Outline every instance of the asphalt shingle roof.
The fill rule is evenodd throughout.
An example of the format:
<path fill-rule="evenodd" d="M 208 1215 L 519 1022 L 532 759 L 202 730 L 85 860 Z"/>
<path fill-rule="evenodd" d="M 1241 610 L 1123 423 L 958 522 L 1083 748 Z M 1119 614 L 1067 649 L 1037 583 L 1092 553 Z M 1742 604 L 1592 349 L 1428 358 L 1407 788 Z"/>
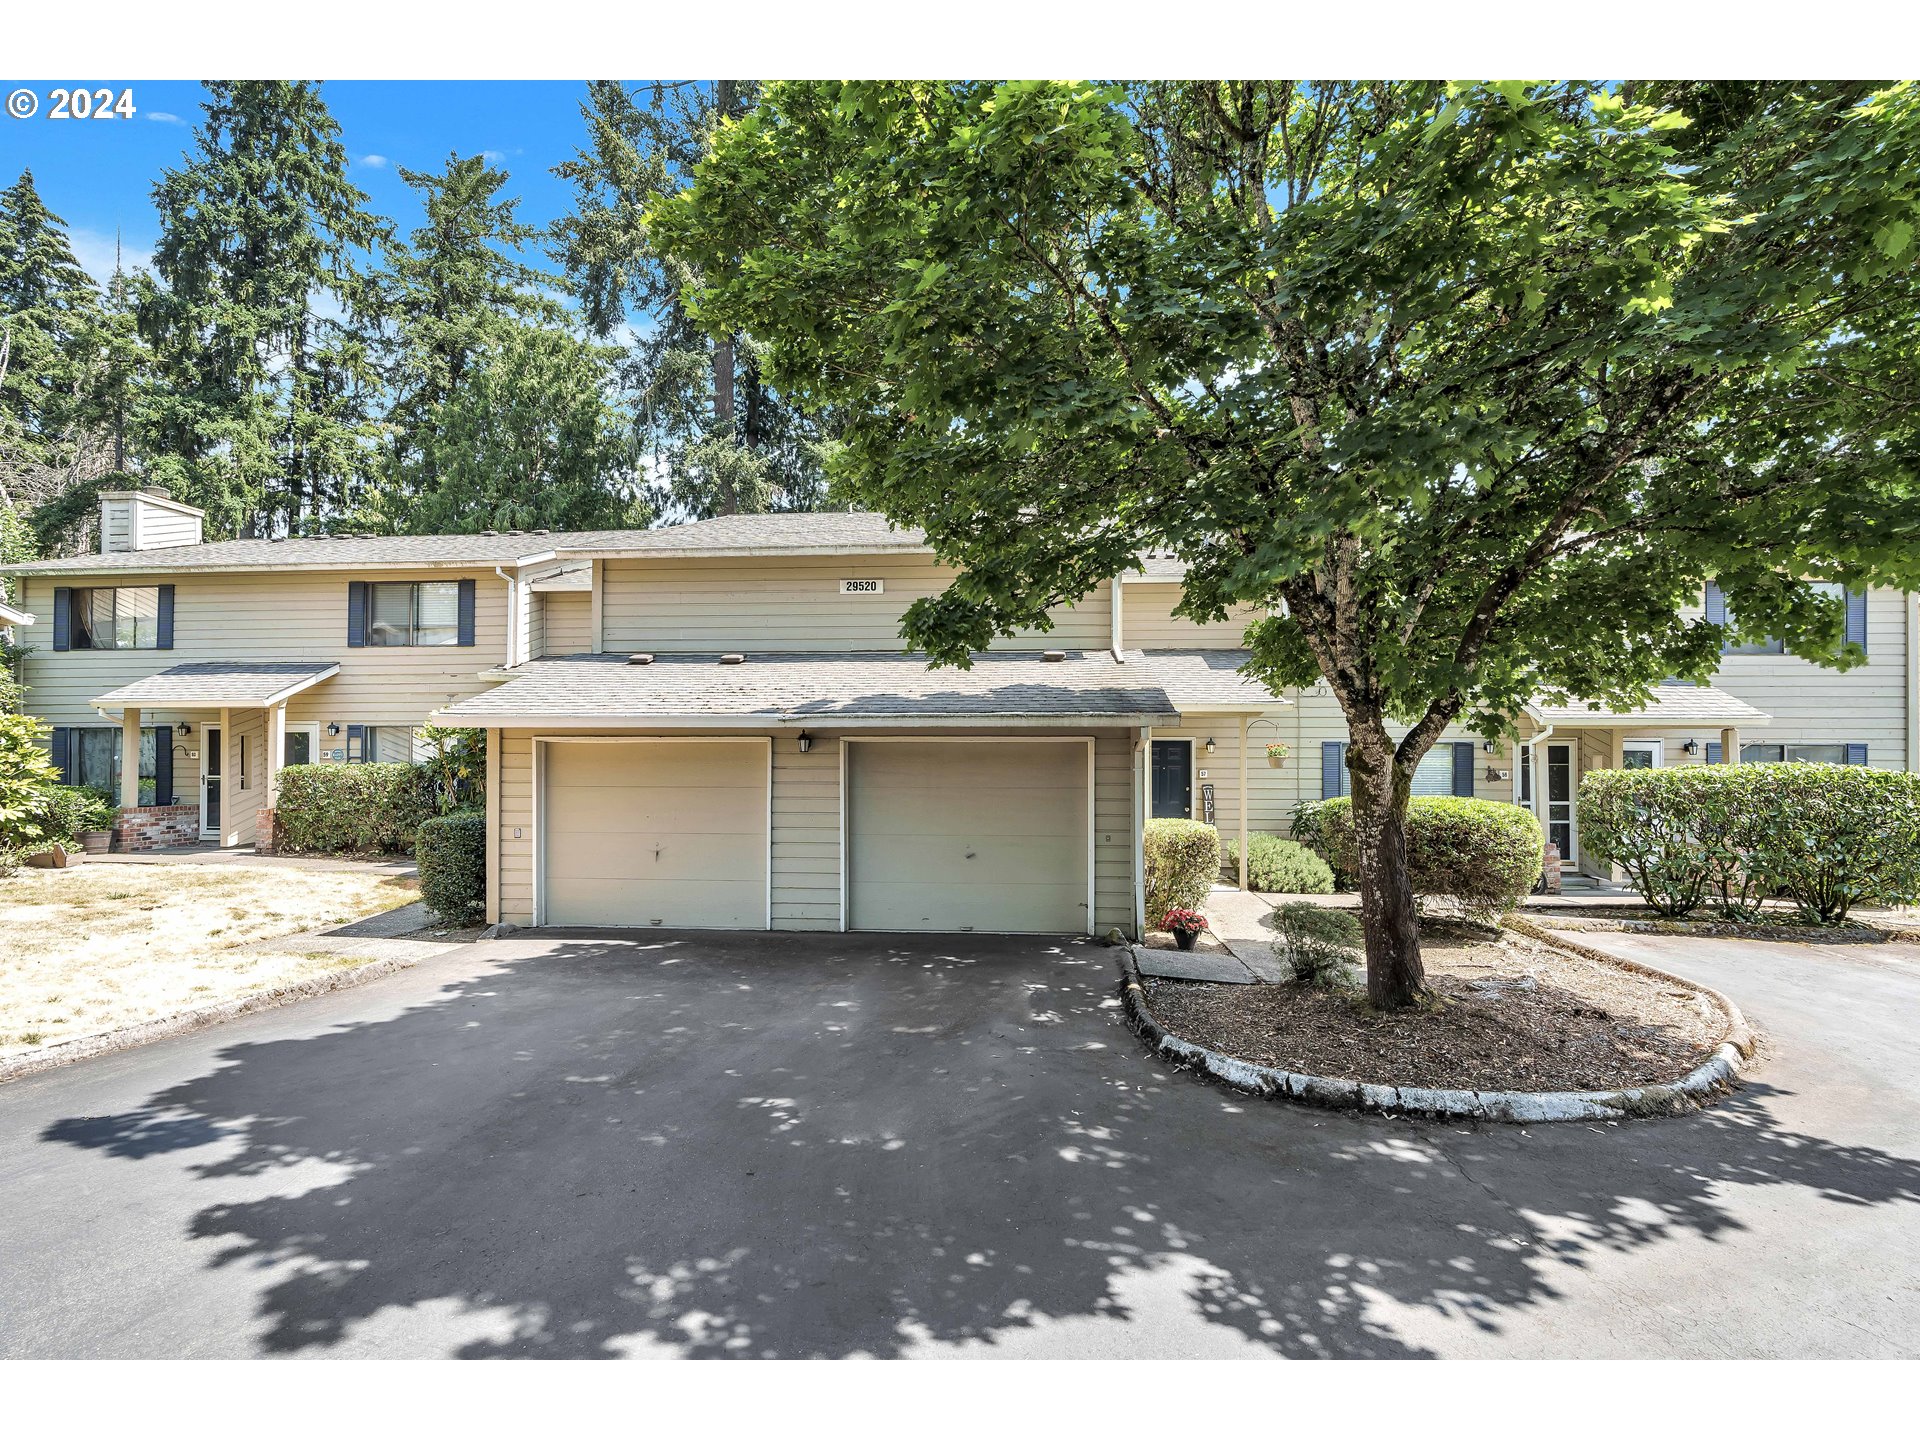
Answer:
<path fill-rule="evenodd" d="M 340 668 L 336 661 L 211 661 L 185 663 L 162 671 L 99 696 L 91 703 L 105 708 L 142 707 L 185 707 L 223 705 L 239 708 L 263 706 L 329 676 Z"/>
<path fill-rule="evenodd" d="M 1245 649 L 1125 651 L 1126 660 L 1152 676 L 1177 706 L 1246 706 L 1257 709 L 1293 703 L 1275 696 L 1263 685 L 1237 672 L 1251 656 Z"/>
<path fill-rule="evenodd" d="M 237 540 L 57 559 L 0 567 L 0 573 L 26 574 L 444 566 L 491 566 L 556 552 L 643 554 L 714 553 L 827 553 L 850 550 L 925 550 L 921 532 L 893 528 L 883 516 L 869 513 L 819 512 L 725 517 L 656 529 L 475 535 L 372 536 Z"/>
<path fill-rule="evenodd" d="M 1589 725 L 1625 724 L 1722 725 L 1758 725 L 1770 722 L 1771 716 L 1718 687 L 1680 682 L 1667 682 L 1656 688 L 1653 698 L 1644 708 L 1624 710 L 1577 699 L 1564 704 L 1531 703 L 1526 708 L 1529 715 L 1540 724 Z"/>
<path fill-rule="evenodd" d="M 1071 652 L 1051 663 L 1035 651 L 976 654 L 971 669 L 931 669 L 923 655 L 856 653 L 750 653 L 741 664 L 725 665 L 714 655 L 660 655 L 649 665 L 630 664 L 623 653 L 529 661 L 498 687 L 437 711 L 436 719 L 467 725 L 499 724 L 501 716 L 539 721 L 704 722 L 874 723 L 916 720 L 969 722 L 1109 719 L 1128 724 L 1171 723 L 1176 708 L 1148 671 L 1115 662 L 1108 652 Z"/>

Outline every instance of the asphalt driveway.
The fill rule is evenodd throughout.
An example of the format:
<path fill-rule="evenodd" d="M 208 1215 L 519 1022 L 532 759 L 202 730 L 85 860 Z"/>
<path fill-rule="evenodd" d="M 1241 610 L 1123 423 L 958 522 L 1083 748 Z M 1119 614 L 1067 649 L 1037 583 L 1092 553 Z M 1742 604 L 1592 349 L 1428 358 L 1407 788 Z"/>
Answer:
<path fill-rule="evenodd" d="M 1119 1018 L 1110 952 L 1089 943 L 987 938 L 648 935 L 631 941 L 550 934 L 474 946 L 371 985 L 0 1088 L 0 1356 L 1070 1356 L 1911 1355 L 1920 1350 L 1920 1098 L 1911 1025 L 1920 995 L 1920 954 L 1727 942 L 1697 947 L 1683 967 L 1738 995 L 1775 1047 L 1753 1084 L 1716 1112 L 1676 1120 L 1516 1130 L 1362 1119 L 1240 1099 L 1151 1062 Z"/>

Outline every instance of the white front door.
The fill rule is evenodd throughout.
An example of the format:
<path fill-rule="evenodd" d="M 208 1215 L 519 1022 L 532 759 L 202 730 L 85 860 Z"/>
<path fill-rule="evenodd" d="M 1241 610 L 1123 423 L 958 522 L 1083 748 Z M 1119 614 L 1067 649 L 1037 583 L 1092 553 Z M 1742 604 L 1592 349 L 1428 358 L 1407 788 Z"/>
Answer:
<path fill-rule="evenodd" d="M 1557 846 L 1563 867 L 1574 867 L 1577 862 L 1577 822 L 1575 810 L 1576 777 L 1574 747 L 1571 743 L 1549 742 L 1545 748 L 1545 819 L 1548 840 Z"/>
<path fill-rule="evenodd" d="M 202 838 L 219 840 L 221 836 L 221 819 L 223 738 L 220 726 L 211 724 L 202 726 L 200 797 Z"/>
<path fill-rule="evenodd" d="M 1663 764 L 1663 742 L 1658 739 L 1629 739 L 1622 742 L 1622 769 L 1660 769 Z"/>

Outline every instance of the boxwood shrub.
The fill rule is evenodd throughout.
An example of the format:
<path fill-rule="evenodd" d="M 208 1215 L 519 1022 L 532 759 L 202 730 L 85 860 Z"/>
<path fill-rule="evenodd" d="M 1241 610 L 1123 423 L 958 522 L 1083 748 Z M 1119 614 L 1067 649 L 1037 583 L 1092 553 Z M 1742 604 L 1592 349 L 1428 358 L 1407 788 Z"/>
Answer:
<path fill-rule="evenodd" d="M 486 829 L 484 812 L 470 809 L 430 818 L 419 825 L 416 842 L 416 854 L 422 899 L 443 920 L 454 925 L 470 923 L 485 916 Z"/>
<path fill-rule="evenodd" d="M 1844 921 L 1855 904 L 1893 905 L 1920 902 L 1920 774 L 1838 765 L 1793 762 L 1591 772 L 1582 779 L 1577 803 L 1583 845 L 1591 855 L 1621 867 L 1644 900 L 1661 914 L 1681 916 L 1708 900 L 1733 917 L 1749 917 L 1769 894 L 1789 897 L 1805 920 L 1826 925 Z"/>
<path fill-rule="evenodd" d="M 420 823 L 432 812 L 431 798 L 419 765 L 372 764 L 289 765 L 280 771 L 279 799 L 276 811 L 281 849 L 290 852 L 350 854 L 410 852 Z"/>
<path fill-rule="evenodd" d="M 1250 834 L 1248 842 L 1248 880 L 1254 890 L 1270 893 L 1299 894 L 1328 894 L 1334 891 L 1334 874 L 1324 860 L 1301 843 L 1271 833 L 1258 832 Z M 1226 842 L 1227 867 L 1237 874 L 1239 859 L 1237 838 Z"/>
<path fill-rule="evenodd" d="M 1545 839 L 1537 819 L 1527 808 L 1502 802 L 1445 796 L 1423 796 L 1410 799 L 1406 824 L 1412 889 L 1419 899 L 1451 899 L 1470 917 L 1490 920 L 1515 908 L 1540 877 Z M 1316 817 L 1333 868 L 1349 875 L 1358 873 L 1350 798 L 1324 800 Z"/>
<path fill-rule="evenodd" d="M 1220 845 L 1217 827 L 1186 819 L 1155 818 L 1146 823 L 1144 839 L 1144 863 L 1146 894 L 1146 919 L 1150 928 L 1160 928 L 1161 917 L 1172 907 L 1199 908 L 1220 873 Z"/>

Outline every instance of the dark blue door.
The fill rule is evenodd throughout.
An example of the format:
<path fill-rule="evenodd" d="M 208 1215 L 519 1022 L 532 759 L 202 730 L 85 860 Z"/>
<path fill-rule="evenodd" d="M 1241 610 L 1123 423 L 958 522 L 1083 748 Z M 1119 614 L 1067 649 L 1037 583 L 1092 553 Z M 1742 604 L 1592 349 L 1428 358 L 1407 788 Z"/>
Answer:
<path fill-rule="evenodd" d="M 1190 818 L 1192 813 L 1192 745 L 1184 741 L 1153 741 L 1151 753 L 1151 817 L 1156 818 Z"/>

